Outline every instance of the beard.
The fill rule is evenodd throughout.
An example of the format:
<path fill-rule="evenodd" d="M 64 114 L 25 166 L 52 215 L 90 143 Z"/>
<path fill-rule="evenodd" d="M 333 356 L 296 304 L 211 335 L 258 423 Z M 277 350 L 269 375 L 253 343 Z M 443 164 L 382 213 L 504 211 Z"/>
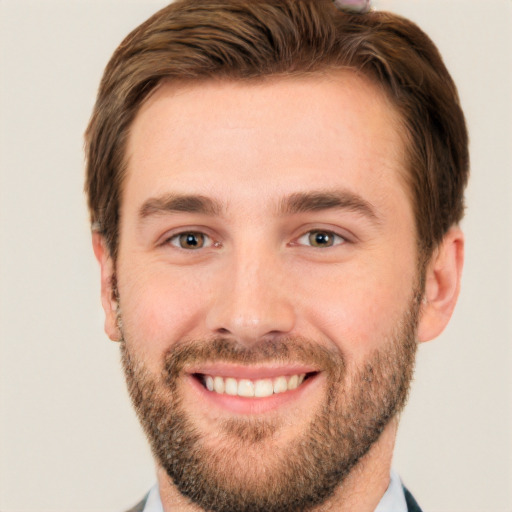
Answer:
<path fill-rule="evenodd" d="M 399 413 L 405 404 L 413 371 L 417 346 L 416 331 L 420 306 L 420 293 L 415 293 L 407 309 L 388 336 L 359 368 L 349 369 L 342 351 L 331 351 L 310 340 L 294 337 L 265 341 L 247 348 L 230 339 L 195 340 L 174 345 L 164 356 L 163 372 L 159 375 L 152 374 L 131 350 L 129 333 L 124 333 L 121 348 L 123 366 L 130 396 L 157 461 L 183 496 L 205 510 L 216 512 L 292 512 L 312 510 L 329 499 L 355 466 L 378 439 L 389 421 Z M 213 433 L 200 430 L 184 402 L 180 387 L 186 366 L 209 361 L 219 361 L 246 364 L 286 362 L 316 364 L 326 376 L 325 398 L 307 423 L 307 427 L 294 439 L 285 443 L 276 442 L 280 431 L 288 425 L 284 418 L 260 419 L 241 417 L 223 421 L 212 426 Z"/>

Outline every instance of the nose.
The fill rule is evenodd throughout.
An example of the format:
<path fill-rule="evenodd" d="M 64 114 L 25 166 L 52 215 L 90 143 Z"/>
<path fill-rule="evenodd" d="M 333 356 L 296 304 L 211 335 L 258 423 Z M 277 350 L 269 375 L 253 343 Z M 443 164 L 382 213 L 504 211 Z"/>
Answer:
<path fill-rule="evenodd" d="M 278 255 L 270 254 L 260 251 L 240 251 L 228 258 L 222 271 L 217 285 L 206 320 L 207 328 L 213 334 L 232 338 L 242 345 L 250 346 L 264 340 L 268 340 L 291 333 L 295 325 L 295 314 L 290 287 Z"/>

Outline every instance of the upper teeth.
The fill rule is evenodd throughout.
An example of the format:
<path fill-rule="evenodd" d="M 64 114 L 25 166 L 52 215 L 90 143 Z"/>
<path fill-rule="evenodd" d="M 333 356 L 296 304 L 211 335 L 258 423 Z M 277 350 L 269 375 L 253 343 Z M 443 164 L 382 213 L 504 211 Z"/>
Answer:
<path fill-rule="evenodd" d="M 225 378 L 218 376 L 205 376 L 205 383 L 207 390 L 222 394 L 235 395 L 243 397 L 268 397 L 275 393 L 282 393 L 286 391 L 295 389 L 304 381 L 305 373 L 300 375 L 282 376 L 271 379 L 263 379 L 253 380 L 245 379 Z"/>

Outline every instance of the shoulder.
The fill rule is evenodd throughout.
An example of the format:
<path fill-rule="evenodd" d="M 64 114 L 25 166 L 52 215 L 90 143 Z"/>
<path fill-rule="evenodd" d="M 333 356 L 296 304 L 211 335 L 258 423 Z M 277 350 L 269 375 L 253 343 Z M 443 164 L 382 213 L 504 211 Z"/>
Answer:
<path fill-rule="evenodd" d="M 403 487 L 404 493 L 408 509 L 408 512 L 422 512 L 418 504 L 415 499 L 409 491 L 404 485 Z"/>

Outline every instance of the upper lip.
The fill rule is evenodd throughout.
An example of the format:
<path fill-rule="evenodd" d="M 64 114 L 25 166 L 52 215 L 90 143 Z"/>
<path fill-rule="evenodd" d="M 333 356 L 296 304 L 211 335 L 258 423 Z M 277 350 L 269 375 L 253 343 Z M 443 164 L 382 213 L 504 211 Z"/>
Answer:
<path fill-rule="evenodd" d="M 300 364 L 258 365 L 239 365 L 228 363 L 212 363 L 198 366 L 187 370 L 188 374 L 196 374 L 225 377 L 229 377 L 237 379 L 248 379 L 252 380 L 265 379 L 270 379 L 282 376 L 287 376 L 305 374 L 319 371 L 318 369 L 308 365 Z"/>

